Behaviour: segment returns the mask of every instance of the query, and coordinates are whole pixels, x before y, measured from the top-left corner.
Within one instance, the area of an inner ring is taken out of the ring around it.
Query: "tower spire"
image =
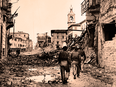
[[[70,13],[66,16],[68,16],[68,23],[67,21],[68,27],[73,24],[75,23],[75,13],[74,15],[72,4],[70,7]]]
[[[72,5],[71,4],[70,11],[74,10],[73,9]]]

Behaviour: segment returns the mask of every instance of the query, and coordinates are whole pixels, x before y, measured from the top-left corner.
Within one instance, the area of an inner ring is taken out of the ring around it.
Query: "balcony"
[[[11,9],[12,3],[8,3],[7,10],[7,12],[11,12]]]
[[[85,13],[88,9],[89,5],[89,0],[84,0],[81,4],[81,15]]]
[[[100,11],[100,0],[89,0],[89,8],[88,8],[90,13],[99,13]]]
[[[4,3],[1,8],[3,13],[3,14],[7,14],[11,13],[11,9],[12,3]]]
[[[95,8],[100,6],[100,0],[89,0],[89,8]]]
[[[10,28],[14,26],[13,19],[9,18],[7,20],[7,25],[6,29],[8,30]]]
[[[2,10],[3,10],[7,11],[8,5],[8,0],[3,0],[2,3]]]
[[[98,12],[96,13],[100,12],[100,0],[84,0],[81,4],[81,14],[85,13],[87,11],[91,12],[89,13],[93,13]]]

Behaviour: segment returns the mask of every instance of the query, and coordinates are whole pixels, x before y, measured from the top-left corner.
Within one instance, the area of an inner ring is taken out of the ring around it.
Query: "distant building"
[[[77,37],[79,37],[81,35],[83,28],[82,30],[83,27],[85,22],[84,21],[80,23],[75,23],[75,15],[73,11],[73,10],[72,6],[70,9],[70,13],[68,15],[68,23],[67,21],[68,25],[67,36],[67,45],[70,46],[72,45],[70,44],[72,44],[76,41]],[[83,26],[82,25],[83,23]]]
[[[85,19],[84,21],[83,19],[83,21],[79,23],[82,31],[83,29],[85,31],[87,27],[88,22],[89,21]]]
[[[44,47],[48,46],[51,42],[51,37],[46,34],[48,33],[42,33],[44,34],[37,33],[37,42],[35,48],[35,49],[39,47]]]
[[[68,16],[68,23],[67,21],[68,27],[73,24],[75,24],[75,15],[73,11],[73,10],[72,6],[70,9],[70,13],[66,16]]]
[[[22,51],[28,51],[31,49],[29,48],[33,46],[31,45],[30,47],[31,42],[32,43],[30,39],[29,38],[29,34],[27,33],[21,32],[23,31],[17,31],[19,32],[11,33],[9,34],[13,36],[13,37],[10,41],[11,44],[10,49],[14,51],[18,49],[20,49]]]
[[[62,48],[64,42],[66,42],[67,30],[51,30],[51,42],[53,45],[54,50],[55,49],[60,48]]]
[[[78,22],[77,24],[72,24],[72,25],[68,27],[67,36],[67,41],[69,47],[73,42],[74,44],[74,42],[81,34],[82,33],[81,26]]]
[[[33,49],[33,43],[31,39],[29,39],[29,44],[28,51],[32,51]]]

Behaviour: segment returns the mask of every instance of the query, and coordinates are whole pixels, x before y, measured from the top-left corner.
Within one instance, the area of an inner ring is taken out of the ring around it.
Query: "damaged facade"
[[[116,20],[115,22],[116,18],[116,0],[101,0],[101,2],[100,7],[101,5],[100,12],[101,13],[99,19],[98,33],[99,31],[98,36],[98,54],[100,66],[105,67],[105,69],[110,71],[113,72],[111,71],[116,71],[116,58],[115,60],[116,54],[116,25],[115,27]]]
[[[80,39],[79,37],[79,42],[81,42],[81,44],[80,44],[85,52],[87,58],[91,59],[94,58],[92,62],[92,64],[98,64],[98,55],[97,57],[98,53],[98,29],[97,31],[98,27],[99,20],[100,8],[100,0],[84,0],[81,4],[81,10],[82,14],[86,12],[86,28],[82,33]]]
[[[116,71],[115,66],[116,68],[116,58],[115,60],[116,54],[116,25],[115,27],[116,23],[116,0],[84,0],[81,5],[82,7],[83,13],[86,12],[86,16],[87,26],[86,31],[82,33],[81,38],[78,40],[82,42],[82,47],[86,53],[87,57],[89,57],[91,58],[95,53],[94,57],[95,57],[94,63],[97,63],[100,67],[104,67],[106,69],[104,70],[109,70],[111,72]],[[86,5],[86,8],[83,7],[83,5]],[[83,4],[83,2],[86,2],[86,4]]]
[[[0,59],[3,59],[7,57],[8,55],[9,43],[9,39],[13,38],[9,35],[10,33],[10,28],[14,26],[13,19],[13,17],[15,16],[11,15],[11,11],[12,3],[8,0],[0,0],[0,8],[1,6],[0,11],[1,12],[0,16],[1,20],[0,18]]]
[[[40,47],[44,47],[49,46],[49,45],[51,42],[51,37],[47,35],[49,34],[45,33],[42,33],[44,34],[37,33],[37,42],[35,48],[36,49]]]
[[[10,45],[10,50],[12,50],[12,52],[16,52],[16,50],[20,49],[21,52],[27,52],[31,50],[32,50],[33,44],[32,46],[32,41],[29,36],[29,34],[21,31],[17,31],[19,32],[13,32],[15,33],[12,32],[9,34],[13,36],[11,40],[10,39],[11,47]]]

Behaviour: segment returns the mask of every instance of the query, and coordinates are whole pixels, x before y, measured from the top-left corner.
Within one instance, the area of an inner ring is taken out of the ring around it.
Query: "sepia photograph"
[[[0,87],[116,87],[116,27],[116,0],[0,0]]]

